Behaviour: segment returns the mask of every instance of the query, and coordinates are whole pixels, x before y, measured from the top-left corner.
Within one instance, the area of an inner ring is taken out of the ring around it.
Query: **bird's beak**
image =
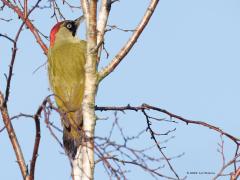
[[[85,18],[84,19],[84,15],[83,15],[78,18],[74,20],[76,26],[79,27],[79,25],[83,22]]]

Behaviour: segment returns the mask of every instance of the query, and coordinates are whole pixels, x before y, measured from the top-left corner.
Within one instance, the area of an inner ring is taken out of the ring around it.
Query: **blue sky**
[[[213,124],[234,135],[239,136],[239,124],[238,115],[240,103],[240,93],[239,76],[240,56],[239,52],[240,46],[240,2],[236,0],[184,0],[180,1],[174,0],[161,0],[149,24],[132,50],[115,71],[100,84],[97,99],[97,105],[139,105],[146,103],[166,109],[174,113],[190,119],[203,121]],[[46,61],[46,57],[37,44],[33,36],[27,29],[20,36],[9,104],[9,110],[12,116],[21,112],[33,114],[46,96],[51,93],[49,89],[46,67],[41,68],[33,75],[33,71]],[[173,126],[178,129],[172,134],[176,137],[167,143],[165,153],[170,157],[180,154],[185,153],[183,157],[173,160],[173,165],[181,177],[185,176],[188,171],[211,172],[217,173],[222,164],[220,155],[217,151],[220,136],[211,130],[193,125],[158,123],[153,128],[161,134]],[[52,137],[42,120],[41,124],[42,136],[36,171],[36,179],[70,179],[70,171],[66,157],[61,154],[62,150]],[[114,4],[109,21],[109,25],[116,25],[124,29],[132,29],[136,26],[143,14],[149,0],[122,0]],[[0,153],[1,165],[5,169],[0,174],[0,179],[22,179],[6,132],[1,132],[0,137]],[[34,122],[24,118],[13,121],[27,162],[31,157],[34,134]],[[131,33],[116,30],[106,33],[106,47],[111,56],[107,60],[104,54],[99,68],[104,67],[119,50]],[[133,134],[146,127],[145,118],[140,114],[131,112],[124,114],[118,113],[119,120],[122,124],[126,133]],[[0,87],[2,91],[5,87],[4,74],[7,70],[11,54],[11,44],[4,39],[0,38]],[[55,23],[55,19],[50,19],[51,13],[48,9],[32,13],[31,18],[35,19],[34,23],[43,33],[48,35],[51,28]],[[9,23],[0,21],[1,28],[0,33],[8,33],[12,38],[20,25],[15,13],[5,10],[0,17],[10,17],[16,19]],[[98,113],[99,117],[111,117],[108,121],[98,122],[96,131],[98,135],[102,135],[110,129],[112,113]],[[152,179],[145,172],[138,169],[132,169],[133,173],[129,173],[129,179]],[[232,157],[235,146],[224,138],[226,157],[228,161]],[[101,166],[97,166],[95,179],[105,179],[104,171]],[[147,132],[143,139],[135,144],[154,144]],[[201,175],[192,175],[187,178],[191,180],[210,179],[213,176]],[[72,13],[68,10],[64,10],[65,16],[70,19],[78,17],[82,12]],[[58,116],[52,116],[52,121],[59,125]],[[153,151],[154,155],[159,158],[158,151]],[[167,168],[161,172],[169,174]],[[116,133],[115,140],[121,139]],[[164,141],[166,137],[161,137],[159,141]],[[80,32],[80,37],[84,37],[84,33]],[[0,122],[0,126],[4,125]]]

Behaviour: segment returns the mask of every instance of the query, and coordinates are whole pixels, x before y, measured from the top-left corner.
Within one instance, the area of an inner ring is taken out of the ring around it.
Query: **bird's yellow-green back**
[[[81,135],[79,131],[81,130],[82,120],[82,114],[81,107],[83,98],[84,88],[85,75],[84,70],[86,51],[86,42],[81,40],[73,41],[65,40],[67,41],[61,41],[55,44],[53,47],[49,48],[48,57],[48,67],[49,79],[52,90],[55,96],[56,102],[59,108],[63,113],[62,118],[62,122],[64,129],[64,134],[63,139],[65,148],[68,151],[72,151],[73,146],[78,146],[80,142]]]

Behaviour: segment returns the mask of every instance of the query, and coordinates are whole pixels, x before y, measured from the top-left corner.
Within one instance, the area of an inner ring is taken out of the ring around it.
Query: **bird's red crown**
[[[60,27],[62,23],[63,22],[57,22],[59,23],[55,24],[50,33],[50,47],[53,47],[55,41],[56,35],[56,34],[60,28]]]

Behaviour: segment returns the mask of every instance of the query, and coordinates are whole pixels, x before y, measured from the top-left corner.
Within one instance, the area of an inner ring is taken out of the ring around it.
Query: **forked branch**
[[[136,42],[139,37],[144,29],[148,23],[159,1],[160,0],[151,0],[151,1],[141,21],[128,41],[123,47],[120,51],[112,60],[108,65],[99,72],[99,81],[100,81],[111,73],[118,65],[122,60],[128,53]]]
[[[171,118],[174,118],[183,122],[187,124],[187,125],[190,124],[200,125],[201,126],[206,127],[225,136],[238,145],[240,145],[240,140],[239,138],[232,135],[227,132],[224,131],[220,128],[202,121],[193,120],[187,119],[163,109],[153,106],[146,104],[144,104],[140,106],[129,106],[131,105],[116,107],[115,106],[105,107],[95,106],[95,110],[100,111],[121,111],[123,112],[127,110],[138,111],[148,110],[152,110],[160,112],[167,115]]]

